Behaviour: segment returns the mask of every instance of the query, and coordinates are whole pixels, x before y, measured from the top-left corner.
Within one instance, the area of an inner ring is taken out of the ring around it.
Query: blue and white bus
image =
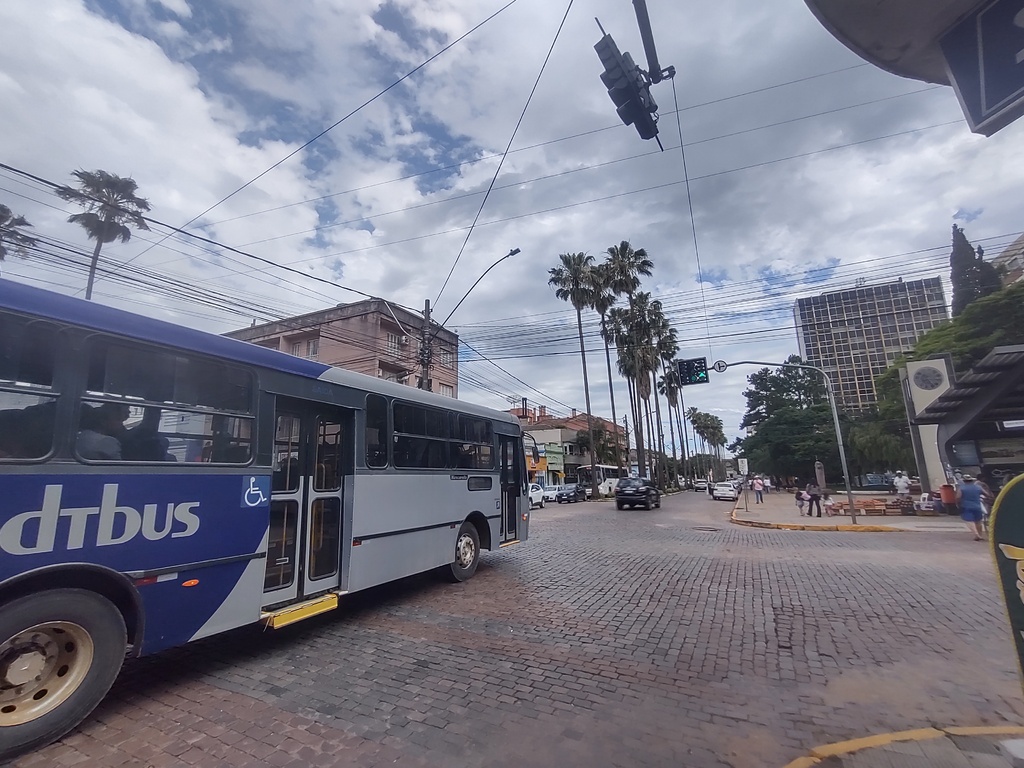
[[[109,690],[127,653],[140,656],[258,621],[273,629],[337,607],[341,595],[435,568],[456,582],[473,576],[481,551],[526,540],[529,514],[522,432],[514,416],[251,345],[3,280],[0,288],[0,760],[57,739],[87,716]]]

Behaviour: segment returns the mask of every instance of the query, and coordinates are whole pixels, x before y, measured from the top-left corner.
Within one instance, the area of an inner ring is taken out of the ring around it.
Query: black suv
[[[582,501],[586,500],[586,492],[584,486],[577,484],[569,484],[562,487],[556,494],[556,502],[560,504]]]
[[[618,479],[615,489],[616,508],[620,510],[627,506],[632,507],[641,505],[648,510],[654,507],[661,508],[660,492],[647,478],[627,477]]]

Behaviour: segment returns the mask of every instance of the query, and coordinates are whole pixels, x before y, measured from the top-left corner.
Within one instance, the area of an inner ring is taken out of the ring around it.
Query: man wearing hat
[[[963,520],[973,525],[975,535],[974,540],[979,541],[983,539],[983,531],[982,522],[984,514],[983,504],[984,488],[976,482],[974,477],[968,473],[961,476],[962,482],[959,486],[957,492],[957,500]]]
[[[909,478],[904,474],[902,470],[898,470],[894,479],[893,480],[893,485],[899,497],[904,499],[909,497],[911,482]]]

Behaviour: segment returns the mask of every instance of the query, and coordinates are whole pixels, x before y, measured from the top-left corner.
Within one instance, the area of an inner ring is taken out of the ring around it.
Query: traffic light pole
[[[732,363],[727,363],[725,368],[741,365],[754,365],[772,367],[783,367],[803,369],[813,371],[822,376],[825,383],[827,396],[833,418],[840,459],[850,511],[851,523],[857,525],[856,510],[852,493],[852,489],[836,402],[830,377],[823,369],[811,365],[790,363],[779,363],[756,361],[739,361]],[[717,371],[719,364],[715,363],[715,367]]]

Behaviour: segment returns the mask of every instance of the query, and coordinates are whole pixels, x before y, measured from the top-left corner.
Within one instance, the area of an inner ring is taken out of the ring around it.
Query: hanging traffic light
[[[677,368],[681,385],[687,385],[709,383],[709,376],[706,357],[700,358],[677,360]]]
[[[606,34],[594,46],[604,68],[601,78],[616,108],[617,113],[624,124],[634,126],[643,140],[656,138],[658,132],[655,115],[658,107],[651,94],[649,84],[629,53],[621,53],[610,35]]]

